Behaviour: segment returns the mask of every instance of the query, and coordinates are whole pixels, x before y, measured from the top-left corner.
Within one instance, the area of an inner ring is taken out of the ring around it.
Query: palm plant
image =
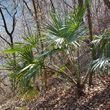
[[[36,53],[39,53],[35,51],[37,50],[35,50],[37,46],[38,40],[37,36],[28,36],[27,38],[23,38],[25,42],[26,43],[15,43],[14,48],[15,49],[11,49],[4,51],[3,52],[3,53],[12,54],[16,52],[16,66],[13,60],[13,58],[8,58],[7,64],[5,66],[6,69],[10,71],[11,71],[10,76],[13,88],[15,89],[13,90],[17,90],[24,95],[29,93],[33,96],[31,93],[39,93],[39,91],[37,87],[35,90],[35,85],[34,83],[37,75],[41,74],[41,67],[43,60],[40,58],[36,60],[34,59],[37,58]],[[15,67],[13,70],[13,66]]]
[[[93,65],[92,68],[93,71],[105,72],[105,70],[108,74],[110,59],[110,32],[106,32],[105,34],[100,36],[96,36],[94,41],[92,43],[94,44],[94,48],[93,48],[96,54],[95,55],[95,60],[94,60],[90,63]]]
[[[38,41],[37,37],[31,36],[23,39],[27,42],[25,43],[17,43],[14,45],[14,49],[4,51],[4,53],[9,53],[11,54],[16,52],[17,55],[16,60],[16,68],[11,68],[10,64],[12,64],[13,63],[9,63],[9,66],[7,66],[8,69],[12,71],[12,72],[10,75],[13,80],[14,78],[14,84],[15,88],[21,87],[20,88],[20,90],[24,93],[29,93],[29,90],[34,90],[32,81],[35,81],[36,77],[36,76],[40,74],[42,77],[42,69],[52,69],[50,70],[57,72],[55,73],[63,74],[69,79],[70,79],[77,88],[79,96],[80,95],[82,95],[82,87],[85,83],[87,79],[87,77],[86,75],[85,80],[81,83],[81,77],[79,71],[79,69],[77,63],[77,59],[75,59],[75,51],[80,45],[79,43],[83,41],[82,39],[85,33],[86,33],[86,29],[84,25],[82,24],[82,20],[83,16],[86,11],[86,9],[87,1],[85,0],[85,2],[81,11],[79,6],[76,11],[76,12],[69,15],[57,14],[50,12],[51,18],[52,18],[51,21],[52,22],[46,23],[45,28],[43,31],[46,37],[42,39],[43,43],[47,45],[46,50],[49,50],[40,55],[38,50],[35,50],[39,40]],[[75,73],[74,75],[72,70],[71,72],[70,70],[65,63],[60,65],[57,65],[51,62],[53,61],[51,59],[49,63],[47,61],[49,57],[47,56],[50,56],[50,59],[55,58],[56,58],[56,53],[61,53],[59,52],[63,52],[63,54],[65,54],[67,58],[72,65],[72,68],[74,68]],[[68,74],[65,70],[65,67],[67,71],[68,69]],[[34,52],[34,50],[36,51],[38,52]]]
[[[85,27],[82,23],[82,19],[84,14],[86,11],[87,1],[85,1],[82,11],[81,11],[79,7],[77,8],[76,13],[73,13],[69,16],[64,15],[60,13],[61,14],[56,14],[51,12],[50,14],[52,19],[51,20],[49,23],[46,23],[46,31],[45,33],[47,37],[43,40],[48,41],[45,43],[49,44],[48,47],[50,47],[50,51],[49,51],[43,55],[48,55],[52,56],[53,54],[54,58],[56,56],[55,53],[61,51],[66,55],[69,60],[69,63],[71,63],[73,68],[74,68],[75,74],[75,76],[72,71],[70,71],[68,67],[64,64],[60,66],[58,65],[54,65],[51,61],[50,64],[55,68],[51,68],[48,64],[47,68],[52,69],[52,70],[62,74],[66,75],[66,77],[70,79],[77,88],[80,96],[82,92],[82,90],[81,92],[82,87],[86,81],[87,77],[85,79],[83,83],[81,85],[81,77],[80,75],[78,66],[77,61],[74,56],[76,51],[75,51],[80,45],[79,43],[84,41],[82,39],[86,32],[86,28]],[[68,73],[62,69],[62,68],[66,68],[68,71]],[[53,50],[52,48],[53,46]]]

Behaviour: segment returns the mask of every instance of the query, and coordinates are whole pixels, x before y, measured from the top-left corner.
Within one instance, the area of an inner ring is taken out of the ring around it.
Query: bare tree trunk
[[[25,17],[24,8],[24,3],[23,6],[22,12],[24,20],[28,33],[29,34],[31,35],[29,27],[27,21]],[[25,30],[25,29],[24,28],[24,30]]]
[[[37,12],[37,8],[35,0],[32,0],[34,10],[35,14],[35,18],[37,23],[38,34],[39,38],[41,35],[40,29],[40,25]],[[42,40],[40,39],[41,47],[42,49],[41,54],[43,54],[43,48],[44,48]],[[37,5],[39,5],[38,0],[37,1]]]
[[[73,4],[74,13],[75,13],[76,7],[76,0],[72,0]]]
[[[87,14],[88,16],[87,15],[88,19],[89,32],[90,38],[90,43],[93,39],[92,29],[92,25],[91,14],[89,4],[87,4]],[[89,77],[89,86],[93,85],[92,84],[93,71],[91,71]],[[93,50],[92,53],[92,60],[94,56]],[[93,49],[93,45],[91,45],[92,47]]]
[[[14,8],[15,11],[12,17],[11,13],[9,13],[8,9],[4,6],[5,7],[4,9],[5,9],[5,11],[7,11],[7,13],[10,15],[11,18],[12,18],[12,29],[11,32],[9,30],[7,25],[6,19],[2,10],[2,8],[0,8],[1,19],[2,18],[3,24],[5,25],[3,26],[5,30],[6,33],[9,37],[10,39],[9,43],[5,38],[2,38],[2,36],[0,36],[7,44],[9,44],[9,45],[12,50],[14,48],[13,34],[15,30],[15,26],[16,26],[16,19],[15,17],[17,13],[17,9],[16,8],[17,8],[17,5],[14,3],[15,4],[15,7]],[[12,54],[14,63],[13,63],[13,71],[15,71],[16,68],[16,56],[15,53]],[[15,79],[13,79],[13,90],[15,95]],[[14,2],[14,1],[13,1]]]
[[[52,0],[50,0],[53,11],[55,14],[55,8]]]
[[[35,0],[32,0],[34,10],[35,14],[35,18],[37,23],[38,35],[39,37],[40,35],[40,24],[38,19],[37,10],[36,4]],[[37,0],[37,2],[38,4],[38,0]]]
[[[4,24],[5,33],[6,32],[10,39],[10,47],[13,49],[14,48],[13,45],[14,44],[13,39],[13,35],[15,28],[16,22],[15,24],[16,19],[15,21],[15,16],[17,12],[17,9],[15,12],[13,16],[11,16],[13,20],[12,29],[12,30],[13,31],[9,32],[6,21],[4,14],[2,11],[1,7],[0,9],[0,13]],[[7,43],[7,42],[6,41],[6,43]],[[8,42],[8,44],[9,44],[9,43]],[[15,55],[14,54],[14,56],[15,56]]]
[[[110,9],[110,1],[108,0],[104,0],[105,5]]]
[[[80,69],[80,62],[79,58],[80,54],[80,50],[78,46],[77,56],[78,58],[77,62],[78,64],[78,77],[79,77],[77,81],[77,84],[79,88],[81,84],[80,77],[80,73],[81,75],[80,71],[81,67]],[[80,11],[82,11],[83,7],[83,0],[78,0],[78,3],[80,7]]]
[[[82,10],[83,6],[83,0],[78,0],[78,3],[80,7],[80,10]]]

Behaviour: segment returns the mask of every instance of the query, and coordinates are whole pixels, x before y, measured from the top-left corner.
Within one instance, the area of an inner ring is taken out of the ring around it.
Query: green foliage
[[[85,26],[82,23],[82,19],[84,14],[86,10],[85,6],[83,10],[84,11],[79,11],[79,7],[74,15],[74,13],[71,14],[71,16],[65,16],[62,14],[58,14],[60,13],[56,14],[51,12],[50,13],[52,19],[51,23],[48,23],[44,26],[46,26],[46,33],[47,31],[46,35],[49,36],[45,39],[49,42],[48,43],[52,45],[52,44],[56,44],[56,46],[60,47],[65,45],[66,44],[72,43],[73,45],[77,45],[79,44],[75,41],[80,39],[79,38],[79,37],[84,35],[86,32]]]
[[[60,13],[56,14],[51,12],[50,13],[52,19],[51,23],[46,23],[44,32],[44,36],[45,35],[47,36],[40,39],[39,38],[39,37],[31,35],[23,38],[25,42],[26,43],[15,43],[14,45],[14,49],[9,49],[5,51],[2,52],[4,53],[11,54],[15,54],[17,58],[13,59],[16,60],[16,65],[15,62],[12,58],[9,58],[9,61],[5,67],[12,72],[10,74],[10,78],[11,78],[13,83],[14,89],[18,90],[23,94],[24,94],[26,97],[29,92],[33,98],[33,95],[31,94],[39,93],[37,89],[35,89],[35,85],[36,77],[40,75],[41,75],[42,78],[42,69],[47,68],[48,68],[57,73],[63,74],[66,75],[67,78],[71,79],[73,83],[77,86],[78,80],[79,82],[80,77],[78,69],[77,60],[75,60],[74,55],[76,51],[75,51],[80,45],[80,43],[84,37],[86,32],[86,27],[82,24],[82,20],[83,16],[86,11],[86,7],[87,3],[85,1],[82,11],[79,8],[81,7],[78,7],[75,13],[71,13],[70,16],[64,15]],[[75,73],[75,78],[71,71],[71,74],[70,76],[64,69],[66,68],[70,73],[70,71],[67,67],[66,64],[64,65],[61,64],[61,66],[57,65],[54,65],[56,69],[49,67],[49,63],[52,65],[52,63],[51,62],[46,62],[45,64],[45,59],[48,60],[48,57],[49,55],[51,60],[53,55],[55,57],[56,57],[55,54],[59,52],[64,52],[64,54],[66,54],[69,60],[74,68],[76,75]],[[48,45],[47,48],[45,47],[48,51],[44,52],[45,53],[39,55],[39,45],[38,45],[40,40],[44,41],[43,44],[44,45]]]
[[[95,40],[92,42],[94,44],[94,48],[95,52],[94,50],[95,56],[95,60],[90,64],[94,65],[92,66],[92,70],[94,71],[99,70],[97,71],[103,72],[107,70],[108,72],[110,61],[110,32],[105,33],[104,35],[100,36],[96,36]]]
[[[82,23],[83,15],[85,14],[86,10],[87,2],[85,2],[83,7],[81,11],[79,6],[75,13],[71,13],[70,15],[62,14],[61,11],[59,15],[59,13],[54,13],[50,12],[51,17],[51,21],[48,23],[47,22],[45,26],[46,34],[45,32],[46,38],[43,40],[47,41],[48,47],[52,47],[53,45],[53,49],[50,49],[50,51],[48,51],[53,53],[54,50],[54,56],[55,54],[55,53],[59,52],[59,50],[60,48],[62,52],[68,56],[69,61],[72,65],[70,66],[73,66],[75,72],[75,76],[73,76],[73,74],[68,68],[65,64],[60,66],[54,65],[57,69],[58,72],[60,72],[73,81],[73,82],[76,86],[78,82],[79,83],[80,78],[78,64],[76,63],[77,61],[74,57],[75,51],[76,53],[77,48],[79,48],[81,42],[83,42],[82,38],[83,39],[87,32],[85,25]],[[64,68],[66,68],[71,75],[70,75],[66,72]],[[48,53],[43,53],[46,54]]]
[[[24,41],[25,39],[26,43],[17,43],[13,46],[15,47],[14,49],[10,49],[9,51],[9,49],[5,51],[2,52],[4,53],[11,54],[16,52],[16,66],[14,61],[12,57],[8,58],[8,61],[6,65],[5,66],[6,69],[11,71],[10,75],[11,81],[12,79],[13,86],[16,86],[13,88],[18,89],[20,86],[20,90],[22,94],[23,92],[24,94],[29,93],[36,93],[33,85],[31,85],[35,82],[36,76],[40,74],[41,73],[41,69],[43,60],[40,58],[39,58],[36,60],[35,61],[36,56],[34,52],[33,53],[33,49],[37,48],[36,47],[36,43],[37,45],[38,40],[37,36],[33,37],[35,36],[29,36],[28,38],[24,38]],[[37,92],[38,94],[38,90],[36,90]]]

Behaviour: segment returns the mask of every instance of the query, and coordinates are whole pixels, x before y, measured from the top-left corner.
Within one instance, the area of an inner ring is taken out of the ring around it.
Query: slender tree
[[[104,0],[105,5],[110,9],[110,1],[108,0]]]
[[[91,15],[90,6],[88,2],[87,7],[87,11],[88,25],[89,29],[90,41],[90,43],[93,39],[92,26],[92,22]],[[92,84],[92,81],[93,71],[91,71],[89,77],[89,86],[93,85]],[[94,54],[92,50],[92,59],[94,59]],[[93,48],[93,45],[90,46]]]
[[[4,38],[1,36],[1,38],[5,41],[7,41],[5,42],[9,44],[12,49],[13,47],[13,42],[14,44],[13,39],[13,34],[15,29],[16,23],[16,18],[15,18],[17,11],[15,6],[15,11],[13,16],[11,15],[6,7],[2,9],[0,6],[0,12],[3,22],[4,25],[3,26],[5,30],[5,31],[9,37],[10,39],[10,43]],[[11,32],[9,31],[6,21],[6,19],[2,10],[5,9],[12,18],[12,20],[13,24],[12,22],[12,28]]]
[[[81,10],[83,6],[83,0],[78,0],[78,3],[80,7]]]
[[[54,13],[55,13],[55,8],[52,0],[50,0],[51,5]]]

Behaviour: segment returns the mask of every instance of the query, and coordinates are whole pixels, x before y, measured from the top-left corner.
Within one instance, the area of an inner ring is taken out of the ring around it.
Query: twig
[[[9,46],[11,45],[10,42],[9,42],[4,38],[0,35],[0,39],[1,37],[3,41],[4,40]]]
[[[66,5],[72,9],[74,8],[68,4],[67,4],[65,0],[63,0],[63,1]]]

